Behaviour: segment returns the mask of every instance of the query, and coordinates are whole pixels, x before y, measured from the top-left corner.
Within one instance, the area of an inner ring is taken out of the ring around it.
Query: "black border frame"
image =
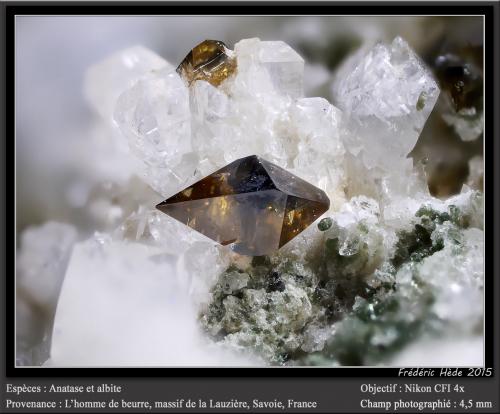
[[[498,52],[498,39],[494,37],[494,19],[498,20],[498,2],[477,2],[470,4],[436,2],[378,3],[361,1],[356,3],[336,2],[281,3],[277,2],[175,2],[166,3],[150,2],[124,2],[120,4],[103,2],[74,2],[70,3],[54,2],[9,2],[1,5],[5,14],[6,44],[6,83],[5,106],[7,110],[5,139],[6,171],[6,231],[2,232],[6,239],[5,302],[6,306],[5,363],[4,375],[10,377],[229,377],[397,377],[399,368],[387,367],[369,368],[365,367],[307,368],[225,368],[176,367],[154,368],[23,368],[15,366],[14,298],[13,294],[15,274],[14,261],[16,249],[12,242],[16,232],[15,209],[15,148],[14,144],[15,124],[15,15],[172,15],[371,15],[485,15],[485,84],[489,85],[485,92],[485,176],[485,271],[485,367],[493,368],[496,364],[495,357],[494,329],[499,320],[494,310],[495,291],[498,295],[498,282],[494,276],[499,274],[498,257],[495,253],[494,236],[498,236],[494,229],[498,228],[498,219],[494,217],[495,205],[494,189],[498,182],[498,176],[494,176],[494,154],[498,152],[499,131],[494,129],[494,114],[499,112],[494,102],[494,91],[498,82],[493,73],[500,73],[499,68],[494,66],[493,58],[494,52]],[[465,376],[467,368],[460,368]]]

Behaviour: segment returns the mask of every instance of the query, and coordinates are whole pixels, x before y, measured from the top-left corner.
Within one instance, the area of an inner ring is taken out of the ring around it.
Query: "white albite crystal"
[[[216,170],[218,166],[223,166],[226,162],[224,154],[226,149],[231,155],[235,150],[235,143],[238,142],[238,135],[242,133],[237,129],[237,122],[231,100],[224,92],[205,81],[196,81],[190,89],[191,129],[192,133],[193,147],[199,153],[202,160],[198,166],[198,171],[201,176],[205,176]]]
[[[321,351],[323,348],[326,341],[333,333],[335,329],[333,326],[325,327],[327,328],[313,325],[309,325],[304,333],[304,341],[301,347],[302,350],[309,353],[314,352]]]
[[[444,239],[445,248],[424,259],[420,264],[415,265],[417,271],[429,286],[435,297],[432,309],[435,314],[441,321],[445,321],[453,327],[455,334],[460,333],[469,335],[477,332],[482,329],[483,313],[483,286],[484,282],[483,269],[484,262],[483,258],[484,236],[480,229],[472,228],[464,230],[458,241],[454,231],[448,236],[450,224],[444,224],[442,229],[437,229],[433,236],[442,235]],[[396,281],[404,284],[411,280],[410,274],[416,270],[405,266],[396,274]]]
[[[283,41],[261,41],[257,38],[242,40],[236,44],[234,49],[238,60],[238,70],[242,69],[248,75],[258,75],[253,79],[249,76],[244,77],[249,85],[258,87],[256,91],[260,90],[265,91],[269,86],[280,94],[288,95],[294,98],[303,97],[303,83],[304,61],[300,55]],[[264,69],[266,73],[258,73],[260,68]],[[258,81],[261,85],[256,85]]]
[[[133,87],[121,94],[117,103],[114,117],[124,135],[128,138],[129,146],[147,165],[159,165],[166,164],[171,156],[178,154],[182,154],[191,150],[189,98],[188,89],[175,70],[169,69],[153,72],[136,82]]]
[[[335,224],[323,233],[327,238],[338,239],[338,254],[343,257],[359,256],[361,257],[346,264],[342,269],[336,268],[337,264],[327,263],[332,273],[348,279],[352,277],[358,277],[371,274],[382,262],[392,248],[395,239],[394,234],[383,226],[379,204],[375,200],[362,196],[351,198],[350,202],[344,203],[339,212],[331,214]]]
[[[179,259],[177,266],[178,277],[181,282],[188,290],[191,301],[199,308],[205,307],[210,302],[211,298],[210,290],[214,284],[217,278],[230,264],[232,254],[221,246],[205,238],[192,243],[190,247],[183,252]]]
[[[59,301],[52,339],[51,366],[150,366],[225,365],[247,365],[252,362],[246,357],[220,351],[220,347],[208,344],[201,334],[196,322],[196,312],[187,296],[187,292],[178,284],[175,267],[176,256],[164,254],[161,249],[141,244],[114,241],[107,237],[98,236],[75,246]]]
[[[283,41],[261,41],[258,57],[263,67],[267,69],[271,77],[273,85],[280,93],[289,95],[294,98],[303,97],[303,85],[304,61],[299,54]]]
[[[204,306],[210,299],[210,289],[217,276],[230,264],[230,258],[235,255],[229,250],[224,248],[217,243],[194,231],[187,231],[182,223],[152,208],[141,207],[130,215],[115,231],[113,235],[113,241],[126,241],[145,244],[162,250],[163,254],[171,256],[175,265],[178,283],[184,290],[188,291],[192,302],[197,306]]]
[[[471,227],[475,227],[484,231],[484,198],[481,193],[473,190],[464,185],[461,193],[446,200],[442,205],[449,206],[457,206],[463,213],[469,217],[469,224]],[[439,202],[434,201],[433,206],[439,210]]]
[[[117,241],[125,240],[131,242],[135,242],[160,248],[164,253],[175,257],[176,269],[178,276],[179,284],[188,291],[193,302],[199,305],[207,303],[210,296],[209,291],[215,279],[229,264],[231,259],[235,255],[229,250],[224,248],[212,240],[195,231],[187,231],[183,224],[151,207],[141,207],[133,213],[113,232],[113,239]]]
[[[84,91],[88,100],[95,110],[108,122],[112,119],[112,117],[117,99],[122,92],[134,84],[136,81],[149,72],[170,66],[168,62],[151,50],[143,46],[138,45],[117,52],[89,68],[85,77]]]
[[[167,195],[186,185],[191,179],[194,174],[198,159],[192,151],[190,121],[189,98],[188,89],[177,73],[172,68],[168,68],[150,73],[121,94],[117,102],[114,118],[120,129],[128,141],[130,148],[144,164],[143,178],[161,195]]]
[[[439,94],[439,88],[431,73],[419,58],[402,38],[396,37],[390,45],[379,43],[366,53],[359,53],[356,59],[347,61],[346,66],[340,69],[337,77],[333,85],[334,102],[350,117],[350,133],[347,141],[349,150],[355,155],[359,153],[368,168],[379,167],[389,172],[401,168],[407,155],[413,148],[424,125],[435,104]]]
[[[329,196],[332,202],[332,206],[338,208],[345,199],[343,188],[345,178],[343,169],[338,167],[343,165],[344,149],[341,139],[341,130],[343,126],[343,120],[341,111],[322,98],[303,98],[297,100],[292,106],[290,112],[290,119],[294,132],[296,143],[294,150],[293,172],[325,191]]]

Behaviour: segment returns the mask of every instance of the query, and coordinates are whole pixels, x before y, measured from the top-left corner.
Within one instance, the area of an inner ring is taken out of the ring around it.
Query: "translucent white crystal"
[[[142,46],[138,45],[117,52],[102,61],[97,63],[88,69],[85,78],[85,84],[84,89],[86,97],[98,113],[107,121],[111,120],[118,96],[140,78],[151,71],[167,67],[171,67],[168,62],[149,49]]]
[[[192,152],[190,120],[189,97],[188,89],[175,70],[168,68],[163,70],[152,72],[138,81],[130,88],[120,95],[117,102],[114,118],[123,134],[127,137],[130,148],[145,164],[144,176],[146,181],[157,191],[163,195],[170,195],[184,186],[194,175],[198,157]]]
[[[336,108],[323,98],[303,98],[297,100],[291,108],[290,113],[290,120],[294,133],[296,144],[294,151],[293,172],[303,178],[326,191],[333,202],[334,207],[338,207],[343,200],[342,188],[344,179],[342,169],[338,167],[343,164],[344,148],[341,140],[342,112]]]
[[[327,264],[331,274],[337,277],[349,279],[354,276],[369,275],[383,260],[393,243],[393,238],[390,232],[386,231],[382,223],[378,204],[375,200],[362,196],[352,198],[348,203],[344,203],[340,211],[332,214],[333,224],[329,229],[324,232],[325,237],[337,241],[337,248],[335,253],[343,257],[354,257],[353,261],[346,262],[341,269],[335,261]]]
[[[469,189],[465,185],[461,193],[448,199],[443,203],[445,207],[444,208],[451,206],[455,206],[459,208],[461,212],[469,217],[469,224],[471,227],[475,227],[482,230],[484,229],[484,198],[480,192]],[[434,202],[434,206],[439,203]],[[435,206],[438,210],[439,207]]]
[[[142,243],[160,248],[164,253],[172,256],[176,267],[176,276],[179,286],[188,293],[191,301],[198,306],[202,306],[208,302],[210,297],[210,290],[217,276],[229,266],[230,257],[232,253],[213,241],[195,231],[188,229],[181,223],[155,209],[143,207],[132,213],[114,233],[114,240],[119,241],[123,240]]]
[[[225,118],[230,114],[231,107],[229,97],[218,88],[205,81],[202,80],[195,82],[191,89],[191,101],[190,99],[192,116],[199,126],[205,125],[205,127],[211,128],[212,125]]]
[[[73,246],[77,239],[77,230],[71,225],[55,222],[48,222],[39,227],[29,228],[22,233],[20,250],[17,256],[17,286],[25,292],[38,305],[49,310],[55,309],[60,289]]]
[[[225,274],[225,278],[221,281],[222,285],[222,291],[226,294],[232,294],[237,292],[241,289],[247,286],[249,280],[249,276],[245,273],[242,273],[234,271],[232,272],[228,272]]]
[[[235,44],[235,52],[238,62],[238,71],[241,67],[248,74],[259,75],[253,79],[249,76],[245,77],[249,86],[257,86],[257,91],[260,89],[265,90],[266,86],[270,87],[280,94],[288,95],[294,98],[303,96],[303,83],[304,61],[300,55],[287,44],[281,41],[261,41],[257,38],[245,39]],[[264,68],[267,76],[258,73],[255,69],[259,67]],[[260,86],[256,83],[259,82]]]
[[[190,92],[191,124],[193,146],[199,153],[204,162],[199,165],[200,175],[205,176],[216,170],[218,166],[224,165],[225,161],[225,149],[233,149],[234,142],[237,142],[239,130],[234,115],[233,103],[228,96],[224,92],[205,81],[197,81],[192,86]]]
[[[184,251],[179,260],[177,270],[181,284],[187,287],[191,301],[198,307],[202,307],[209,303],[211,296],[210,291],[219,275],[229,266],[231,253],[218,244],[204,239],[192,243],[188,249]]]
[[[309,353],[314,352],[321,351],[323,348],[326,341],[334,332],[334,328],[330,326],[326,327],[318,326],[310,324],[307,327],[304,333],[304,341],[301,347],[302,350]]]
[[[194,150],[201,161],[198,168],[203,176],[237,158],[253,154],[258,154],[285,167],[296,167],[296,174],[324,188],[329,187],[336,190],[339,186],[339,169],[331,166],[338,163],[343,150],[339,135],[340,112],[322,98],[291,100],[291,89],[302,89],[303,60],[288,46],[281,42],[262,42],[258,39],[245,39],[235,44],[235,53],[238,63],[238,70],[235,76],[217,88],[204,81],[197,81],[190,89],[191,129]],[[322,174],[310,174],[311,163],[322,160]],[[323,176],[322,180],[317,180],[317,176]],[[276,79],[281,79],[282,83],[278,84]],[[290,76],[290,69],[295,74]]]
[[[423,204],[429,204],[432,199],[422,196],[421,194],[415,193],[415,197],[410,197],[392,194],[384,203],[383,218],[385,225],[393,229],[403,229],[411,226],[411,222],[415,215],[415,214]],[[438,203],[431,203],[433,207],[438,208],[436,209],[444,208],[441,203],[437,202]]]
[[[461,249],[454,249],[455,240],[445,240],[446,247],[423,261],[418,271],[426,276],[425,281],[431,284],[436,293],[436,300],[433,306],[434,311],[439,318],[454,323],[459,330],[475,330],[482,327],[483,315],[483,268],[484,264],[483,255],[484,244],[482,231],[475,228],[464,230]]]
[[[347,62],[348,68],[341,68],[339,73],[347,76],[337,78],[333,86],[334,101],[351,119],[351,131],[346,140],[349,148],[355,155],[361,151],[364,163],[370,168],[377,166],[389,171],[399,169],[407,155],[413,148],[424,125],[436,102],[439,92],[438,86],[430,72],[405,41],[397,36],[390,45],[378,43],[367,53]]]
[[[304,61],[300,55],[287,44],[282,41],[261,41],[258,57],[260,62],[268,71],[271,77],[272,82],[277,91],[284,94],[287,94],[294,98],[303,97],[303,85]]]
[[[477,211],[479,202],[477,192],[469,191],[443,202],[436,201],[431,207],[436,211],[449,211],[452,206],[458,207],[462,215],[476,218],[468,222],[465,229],[460,229],[449,220],[437,225],[431,236],[434,245],[440,244],[444,247],[420,261],[406,265],[400,268],[396,275],[399,292],[411,291],[416,276],[425,282],[427,287],[434,297],[431,310],[447,328],[451,332],[456,335],[473,335],[482,329],[483,316],[484,254],[484,234],[482,230],[481,212]],[[451,211],[451,219],[457,222],[457,218]]]
[[[293,161],[290,171],[294,173],[322,189],[329,195],[333,208],[338,208],[346,198],[343,190],[345,177],[343,171],[344,154],[345,150],[341,138],[341,131],[343,127],[343,118],[340,111],[323,98],[303,98],[296,101],[291,107],[289,114],[289,129],[283,132],[284,136],[290,137],[285,147],[290,157]]]
[[[141,206],[127,217],[123,222],[113,233],[113,239],[119,241],[125,241],[138,242],[160,248],[165,252],[175,255],[179,257],[197,242],[208,242],[212,245],[217,245],[217,243],[212,241],[201,234],[190,230],[186,231],[185,225],[154,208],[155,202],[151,202],[150,205]]]
[[[78,176],[71,180],[70,184],[65,192],[65,198],[72,207],[81,208],[79,214],[86,216],[90,213],[89,205],[95,201],[96,197],[103,198],[112,206],[118,192],[140,194],[138,197],[142,196],[143,191],[138,191],[137,186],[138,179],[137,175],[140,170],[141,163],[136,157],[132,155],[127,143],[119,129],[110,120],[106,121],[96,118],[90,129],[82,131],[82,139],[75,144],[73,149],[75,158],[74,165],[78,172]],[[101,227],[101,223],[109,221],[104,217],[109,214],[105,212],[98,215],[90,214],[88,226],[104,230],[107,227]],[[122,196],[119,205],[126,208],[132,200],[137,199],[136,196],[126,198]],[[95,217],[97,224],[92,221]]]
[[[354,197],[347,203],[343,203],[341,210],[334,217],[339,226],[345,227],[362,221],[366,223],[375,224],[379,222],[380,218],[380,210],[379,205],[376,201],[365,196],[360,196]]]
[[[120,96],[116,106],[115,119],[123,133],[129,140],[130,147],[148,164],[152,165],[163,164],[162,160],[178,153],[182,154],[191,149],[190,134],[190,118],[188,89],[175,70],[169,69],[157,71],[136,82],[133,87],[127,90]]]
[[[225,163],[248,155],[255,154],[262,156],[270,161],[283,165],[288,163],[287,142],[281,129],[286,128],[287,112],[292,100],[289,96],[273,84],[273,79],[271,73],[260,61],[259,54],[263,43],[258,39],[245,39],[235,44],[235,54],[238,64],[238,69],[236,75],[222,86],[222,90],[230,97],[229,106],[230,111],[225,116],[217,125],[217,131],[211,133],[213,138],[210,142],[213,148],[202,155],[202,159],[211,159],[213,151],[220,154],[222,148]]]
[[[62,291],[54,324],[51,353],[51,366],[163,366],[222,365],[231,364],[246,365],[251,363],[248,358],[227,352],[222,353],[220,347],[208,345],[200,334],[196,319],[196,313],[185,292],[177,283],[173,256],[163,254],[161,249],[135,243],[117,242],[105,237],[98,237],[75,246]]]

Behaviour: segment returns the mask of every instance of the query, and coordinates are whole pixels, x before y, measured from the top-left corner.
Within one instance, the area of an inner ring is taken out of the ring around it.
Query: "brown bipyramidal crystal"
[[[297,235],[328,210],[330,202],[325,193],[321,190],[281,168],[257,156],[253,155],[235,161],[169,198],[156,206],[161,211],[223,245],[230,245],[233,250],[239,254],[253,256],[267,255],[278,249]]]
[[[215,40],[205,40],[192,49],[176,69],[179,74],[189,85],[196,80],[203,80],[208,82],[215,86],[220,85],[223,81],[234,73],[236,69],[236,59],[230,56],[230,51],[223,42]]]

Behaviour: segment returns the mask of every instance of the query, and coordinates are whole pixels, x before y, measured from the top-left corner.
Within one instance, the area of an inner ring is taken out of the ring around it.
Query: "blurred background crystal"
[[[17,365],[72,364],[74,358],[58,345],[55,360],[49,360],[55,311],[63,282],[83,293],[77,308],[64,301],[68,314],[97,316],[90,307],[100,273],[114,274],[98,269],[86,283],[81,272],[93,263],[107,269],[104,257],[119,257],[112,243],[133,243],[124,249],[155,274],[172,272],[177,280],[163,283],[165,290],[179,290],[178,304],[167,302],[162,314],[184,310],[188,315],[207,314],[211,289],[229,264],[245,270],[250,264],[178,226],[183,226],[148,207],[239,157],[257,152],[321,188],[330,195],[334,229],[340,236],[328,268],[336,269],[335,257],[355,257],[341,273],[370,274],[397,241],[393,229],[412,228],[415,214],[431,194],[434,208],[447,209],[454,202],[472,223],[434,229],[429,237],[453,240],[453,231],[459,231],[463,249],[457,256],[452,243],[422,262],[422,273],[427,268],[440,269],[428,286],[438,286],[455,278],[454,290],[438,291],[434,313],[456,327],[458,315],[471,327],[478,327],[477,306],[454,315],[463,300],[480,300],[481,283],[465,279],[466,272],[480,273],[481,261],[473,256],[481,250],[482,219],[469,189],[483,191],[482,17],[146,17],[53,17],[21,16],[16,20],[16,224],[17,228],[16,357]],[[169,74],[193,46],[205,39],[219,39],[241,56],[243,68],[228,86],[238,97],[230,102],[223,90],[199,81],[189,90]],[[191,353],[199,364],[259,364],[259,357],[234,354],[236,347],[212,357],[198,350],[207,340],[186,318],[186,330],[180,330],[175,343],[162,336],[166,350],[187,350],[180,363]],[[300,363],[312,364],[324,361],[313,353],[339,343],[329,327],[316,320],[286,346],[312,354]],[[122,341],[130,341],[126,327],[114,324],[109,314],[108,327],[116,339],[88,346],[80,361],[105,363]],[[305,257],[319,244],[315,229],[308,229],[278,257],[294,257],[298,266],[313,259]],[[392,138],[404,131],[398,157],[385,157],[385,145],[374,131],[394,127]],[[436,364],[413,345],[394,356],[393,363]],[[362,103],[371,111],[368,125],[359,104],[343,93],[358,86],[377,92]],[[469,332],[456,331],[462,351],[475,361],[480,342]],[[84,339],[84,333],[63,318],[57,332],[67,345]],[[400,277],[403,284],[410,271],[404,266],[396,275],[381,268],[369,284]],[[409,118],[399,117],[398,123],[385,117],[394,103],[406,105]],[[132,270],[123,272],[128,291],[145,289]],[[149,344],[131,341],[131,354],[139,362],[154,363],[139,352]],[[423,82],[404,95],[398,75]],[[401,334],[371,336],[372,343],[388,344]],[[400,161],[400,174],[381,174],[395,158]],[[373,68],[388,82],[382,87],[369,77]],[[454,345],[451,336],[439,345],[445,354]],[[356,233],[367,230],[365,246],[356,242]],[[161,364],[173,364],[167,351],[158,355]],[[355,318],[346,321],[345,326],[366,327]],[[422,349],[435,344],[432,339],[421,338]],[[355,255],[360,251],[371,254],[367,263]],[[380,51],[390,62],[374,63]],[[128,359],[122,354],[107,362],[120,363]],[[264,344],[270,353],[280,338]],[[354,122],[361,126],[356,134],[348,134]],[[363,363],[380,363],[371,353]],[[293,132],[293,140],[276,139]],[[257,306],[255,296],[245,306]],[[137,244],[152,249],[147,255]],[[293,283],[289,273],[282,283]],[[249,340],[242,331],[238,340]],[[341,287],[356,292],[352,285]],[[295,290],[295,299],[304,292]]]

